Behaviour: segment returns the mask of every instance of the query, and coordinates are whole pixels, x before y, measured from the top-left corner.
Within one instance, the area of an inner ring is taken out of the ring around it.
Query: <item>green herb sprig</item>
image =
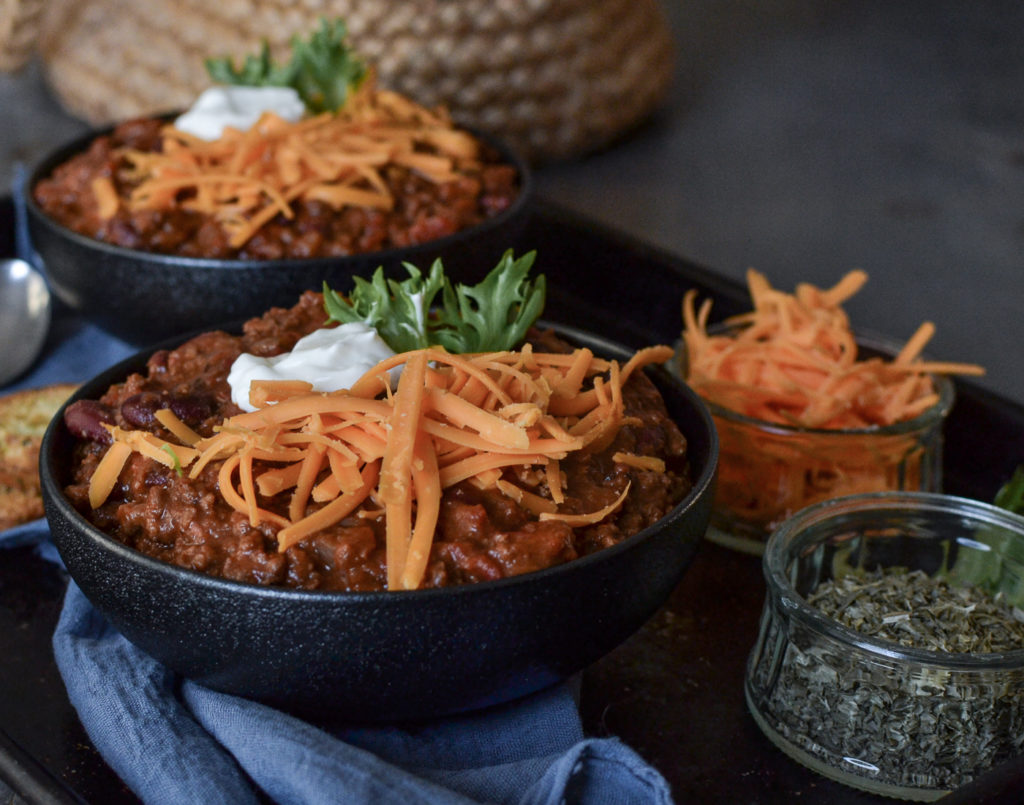
[[[994,504],[1017,514],[1024,514],[1024,465],[1019,465],[1011,476],[998,491],[994,499]]]
[[[975,542],[988,547],[988,551],[981,548],[958,551],[955,562],[949,571],[961,584],[971,584],[985,589],[994,594],[999,593],[1012,605],[1024,608],[1024,583],[1017,569],[1024,560],[1024,548],[1018,546],[1006,530],[988,527],[979,527],[970,537]],[[1024,514],[1024,465],[1020,465],[999,489],[993,499],[994,505],[1018,514]]]
[[[309,111],[315,114],[339,109],[367,75],[367,67],[347,43],[347,29],[343,21],[321,19],[319,28],[306,42],[296,35],[291,41],[292,54],[289,62],[280,65],[272,59],[268,42],[264,38],[259,54],[247,56],[238,68],[231,57],[212,58],[205,61],[207,72],[215,82],[230,85],[291,87],[296,90]]]
[[[324,303],[330,321],[342,323],[361,322],[375,328],[383,340],[397,353],[437,345],[453,353],[466,353],[507,350],[518,344],[542,312],[546,296],[546,282],[543,275],[528,279],[536,254],[532,251],[516,258],[510,249],[481,282],[473,286],[453,283],[445,276],[442,260],[435,260],[426,276],[413,264],[403,263],[410,277],[402,281],[387,278],[379,267],[369,281],[356,276],[352,292],[347,297],[323,285]],[[434,304],[440,293],[440,304]]]

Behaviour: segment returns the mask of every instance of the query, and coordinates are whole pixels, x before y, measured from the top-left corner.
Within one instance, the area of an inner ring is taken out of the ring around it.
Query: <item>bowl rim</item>
[[[509,144],[490,134],[471,127],[456,125],[497,151],[501,159],[515,168],[519,181],[519,191],[513,201],[506,209],[472,226],[438,238],[420,243],[340,256],[290,257],[271,259],[195,257],[135,249],[114,244],[76,232],[49,216],[36,202],[33,190],[40,181],[73,156],[85,152],[93,141],[112,132],[119,125],[115,123],[80,135],[44,155],[33,165],[20,189],[29,217],[59,237],[81,248],[97,252],[99,257],[144,261],[172,269],[233,271],[277,268],[285,264],[315,267],[324,264],[377,261],[383,264],[392,264],[397,260],[424,251],[442,251],[471,235],[483,235],[506,224],[520,215],[532,204],[535,182],[532,170],[526,159]],[[178,113],[173,112],[147,116],[156,119],[173,119]]]
[[[809,604],[804,596],[797,592],[788,577],[786,555],[808,547],[797,537],[787,552],[787,539],[809,527],[838,515],[862,512],[896,512],[905,511],[957,513],[980,524],[990,524],[1021,533],[1024,539],[1024,517],[990,503],[940,492],[898,491],[883,491],[842,496],[812,504],[799,511],[776,528],[767,541],[761,565],[768,589],[767,607],[775,596],[788,617],[831,641],[849,645],[877,658],[957,671],[1011,670],[1024,668],[1024,648],[1001,652],[950,652],[907,646],[861,633],[840,623]]]
[[[954,381],[948,375],[929,373],[939,398],[936,403],[910,419],[898,421],[889,425],[878,425],[860,428],[826,428],[784,424],[749,416],[702,397],[713,415],[729,423],[753,427],[763,432],[781,436],[810,435],[838,437],[849,435],[875,438],[915,433],[941,422],[947,417],[955,402],[956,393]],[[853,335],[857,345],[891,356],[898,354],[901,344],[898,340],[867,330],[856,330]],[[681,338],[677,351],[676,370],[685,382],[685,372],[682,365],[685,358],[685,344]],[[722,323],[708,328],[709,334],[716,334],[732,328]]]
[[[122,559],[155,573],[168,574],[171,578],[212,591],[241,593],[257,600],[282,599],[320,603],[343,601],[367,605],[411,599],[429,600],[438,597],[486,595],[506,588],[542,584],[550,576],[567,572],[568,568],[584,567],[608,561],[684,517],[702,499],[711,495],[717,471],[718,437],[712,418],[702,398],[686,384],[662,366],[650,366],[644,368],[685,398],[703,426],[708,446],[705,463],[682,499],[660,520],[616,544],[570,561],[538,570],[494,580],[441,587],[390,591],[305,590],[280,586],[267,586],[233,580],[182,567],[156,558],[123,544],[91,523],[70,503],[57,479],[51,460],[55,442],[64,426],[63,415],[68,406],[99,389],[100,393],[147,360],[155,352],[180,345],[199,333],[239,326],[240,322],[231,322],[220,328],[203,328],[193,333],[175,337],[136,352],[83,383],[65,402],[52,419],[43,437],[40,454],[40,476],[45,497],[75,529]],[[595,333],[539,319],[536,325],[554,329],[569,339],[579,338],[589,342],[592,347],[628,355],[632,349]],[[700,541],[701,535],[693,540],[695,550]],[[684,433],[688,443],[693,443],[689,434]]]

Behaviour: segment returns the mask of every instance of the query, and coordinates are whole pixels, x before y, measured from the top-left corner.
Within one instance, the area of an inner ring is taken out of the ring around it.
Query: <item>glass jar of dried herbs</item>
[[[932,800],[967,782],[1002,760],[1024,753],[1024,596],[1024,519],[992,505],[930,493],[881,493],[840,498],[805,509],[777,530],[767,545],[764,562],[768,591],[759,637],[747,664],[746,697],[753,716],[767,736],[795,759],[834,779],[876,793],[917,800]]]

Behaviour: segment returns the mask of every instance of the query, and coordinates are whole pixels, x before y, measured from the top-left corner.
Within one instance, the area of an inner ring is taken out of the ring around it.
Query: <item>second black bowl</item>
[[[457,281],[476,281],[497,264],[505,250],[516,245],[532,194],[532,179],[528,163],[506,146],[479,134],[475,134],[498,154],[502,162],[515,166],[519,180],[519,193],[509,208],[465,230],[425,243],[341,257],[321,257],[272,260],[194,258],[129,249],[82,235],[53,220],[35,201],[30,190],[59,165],[88,148],[92,140],[106,132],[93,132],[72,142],[43,159],[33,170],[25,186],[28,230],[33,244],[45,265],[48,281],[59,299],[104,330],[140,346],[215,325],[256,316],[275,306],[290,306],[304,290],[320,290],[324,281],[340,292],[349,291],[353,275],[368,276],[380,265],[389,275],[405,278],[402,262],[410,262],[426,271],[435,258],[443,258],[446,275]]]

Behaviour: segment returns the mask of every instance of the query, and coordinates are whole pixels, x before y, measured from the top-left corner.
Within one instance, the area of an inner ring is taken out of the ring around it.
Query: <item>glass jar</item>
[[[751,714],[766,736],[794,759],[828,777],[872,793],[923,801],[936,799],[998,763],[1024,752],[1024,649],[994,653],[954,653],[910,647],[854,631],[808,603],[808,596],[822,583],[848,574],[890,568],[944,576],[953,584],[967,584],[1002,593],[1015,607],[1024,606],[1024,518],[985,503],[931,493],[877,493],[847,497],[810,506],[785,522],[771,536],[762,559],[768,588],[759,636],[748,662],[745,693]]]
[[[953,381],[943,376],[931,377],[938,401],[913,419],[885,426],[841,430],[790,426],[746,416],[705,399],[719,435],[720,448],[717,487],[707,539],[759,556],[772,530],[805,506],[836,497],[880,491],[942,491],[943,426],[955,399]],[[859,335],[857,339],[860,355],[894,356],[900,347],[877,336]],[[686,378],[684,346],[678,350],[681,375]],[[712,328],[712,334],[728,328]]]

